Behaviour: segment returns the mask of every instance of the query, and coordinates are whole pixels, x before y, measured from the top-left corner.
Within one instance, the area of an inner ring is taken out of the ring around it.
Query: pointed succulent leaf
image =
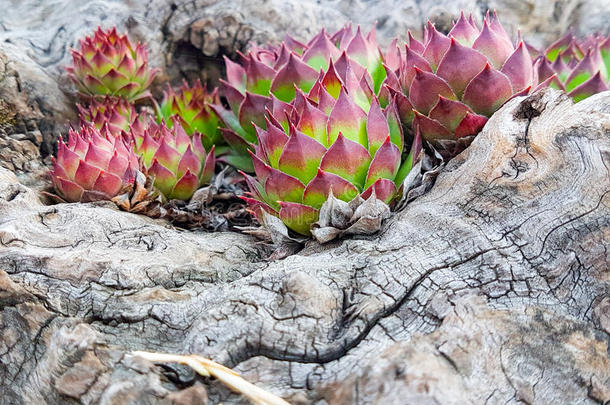
[[[225,97],[234,115],[237,115],[239,111],[239,107],[245,97],[243,93],[233,86],[224,80],[220,78],[220,86],[222,93]]]
[[[317,209],[321,207],[328,197],[331,191],[336,198],[348,202],[350,201],[358,195],[358,191],[353,184],[339,176],[319,169],[317,174],[306,187],[303,196],[303,203]]]
[[[414,116],[413,111],[413,107],[407,96],[400,92],[390,87],[387,87],[388,91],[390,95],[394,100],[399,116],[401,122],[405,125],[410,125],[412,121]]]
[[[286,36],[285,34],[284,44],[286,45],[287,49],[299,55],[302,55],[304,51],[307,47],[304,44],[287,34]]]
[[[322,30],[319,34],[315,36],[307,50],[304,51],[302,60],[316,71],[328,69],[330,61],[337,59],[340,55],[339,49],[332,43],[324,30]]]
[[[397,107],[393,99],[383,112],[387,120],[390,135],[390,139],[393,144],[396,145],[399,150],[402,150],[404,145],[404,137]]]
[[[296,232],[306,236],[310,235],[310,229],[312,224],[318,220],[319,212],[318,210],[307,205],[291,202],[280,202],[280,207],[279,216],[286,226]]]
[[[574,99],[574,102],[578,102],[592,95],[609,89],[609,86],[605,83],[601,77],[601,73],[598,71],[595,75],[585,82],[581,84],[567,94]]]
[[[316,140],[308,136],[297,130],[293,126],[288,140],[284,146],[278,164],[279,170],[298,179],[305,185],[315,176],[321,160],[326,152],[326,148]]]
[[[508,77],[502,73],[492,68],[488,63],[483,70],[476,76],[472,80],[465,89],[463,100],[465,104],[472,108],[475,112],[489,117],[496,111],[511,97],[512,93],[511,83]]]
[[[62,178],[60,177],[56,179],[55,185],[59,194],[67,201],[72,202],[77,202],[81,201],[85,190],[80,185],[75,182],[68,179]]]
[[[505,74],[510,80],[513,92],[517,92],[527,87],[532,85],[533,71],[533,66],[531,61],[531,57],[526,47],[523,42],[520,42],[516,49],[506,61],[502,67],[501,72]]]
[[[241,137],[242,139],[251,141],[253,139],[250,133],[246,132],[246,131],[241,125],[238,116],[233,113],[233,111],[225,109],[222,105],[210,105],[210,107],[228,129],[229,127],[231,131]],[[220,128],[221,134],[222,134],[224,128]],[[242,101],[242,105],[245,99],[245,97]]]
[[[387,119],[380,106],[378,100],[373,99],[367,118],[366,128],[368,140],[368,150],[373,156],[377,150],[385,141],[390,134],[390,130]]]
[[[329,116],[327,125],[328,144],[332,144],[337,138],[340,132],[347,138],[352,140],[366,147],[367,146],[366,123],[366,114],[361,108],[357,106],[344,89],[342,89],[338,98]]]
[[[409,48],[414,52],[418,54],[423,54],[425,50],[425,48],[424,44],[415,38],[412,34],[410,30],[409,30],[407,34],[408,40],[408,48]]]
[[[396,196],[397,188],[394,182],[385,178],[381,178],[376,181],[364,191],[361,195],[362,198],[366,200],[371,197],[374,192],[376,198],[386,203],[386,204],[390,204],[395,197]]]
[[[159,147],[155,153],[153,160],[156,160],[162,165],[173,173],[177,173],[178,169],[178,165],[182,154],[167,142],[161,142]]]
[[[246,140],[253,143],[255,142],[256,132],[253,124],[262,127],[265,125],[265,110],[270,107],[272,102],[270,98],[265,96],[253,94],[246,91],[246,95],[240,107],[239,116],[239,123],[247,135]]]
[[[76,183],[80,185],[85,189],[89,190],[93,188],[98,176],[100,175],[101,169],[93,165],[88,163],[84,160],[80,160],[76,171],[74,175],[74,179]]]
[[[416,73],[409,92],[409,98],[413,106],[421,113],[426,114],[432,109],[437,102],[439,96],[454,100],[457,98],[446,81],[430,72],[425,72],[417,68],[414,69]]]
[[[210,184],[211,181],[214,175],[215,167],[216,163],[215,150],[215,146],[212,146],[208,154],[205,158],[204,162],[203,167],[199,176],[199,184],[202,185]]]
[[[385,55],[385,61],[386,73],[388,69],[393,71],[397,70],[400,66],[400,62],[402,58],[400,50],[398,46],[398,38],[394,38],[388,48],[388,50]]]
[[[336,174],[361,189],[364,184],[368,168],[371,161],[371,156],[367,150],[361,145],[346,138],[340,133],[337,139],[326,152],[321,160],[320,167],[324,172]]]
[[[183,200],[188,200],[195,192],[199,187],[199,178],[188,169],[185,174],[178,180],[174,186],[169,198]]]
[[[366,74],[368,74],[365,67],[356,62],[351,60],[345,51],[341,55],[334,63],[335,70],[343,83],[347,86],[350,81],[357,83],[359,83],[361,78]]]
[[[327,122],[328,118],[326,114],[311,104],[310,102],[306,101],[301,115],[297,125],[297,129],[302,132],[315,139],[323,145],[327,146],[329,145],[327,133]]]
[[[397,188],[400,189],[404,182],[407,176],[418,160],[422,151],[422,140],[420,131],[416,129],[414,138],[408,155],[401,165],[395,177],[394,182]]]
[[[171,171],[166,168],[155,159],[153,159],[152,165],[148,169],[148,174],[154,178],[154,184],[156,188],[158,188],[161,193],[169,198],[172,194],[172,192],[177,180],[175,176]]]
[[[428,117],[437,121],[450,131],[453,132],[468,113],[473,112],[470,108],[461,102],[448,99],[440,95],[438,102],[430,112]]]
[[[256,177],[263,185],[271,173],[272,167],[264,161],[257,155],[251,151],[248,151],[252,159],[254,170]]]
[[[351,58],[357,62],[362,66],[366,68],[369,64],[369,54],[370,54],[367,41],[363,35],[360,26],[358,26],[355,34],[349,43],[346,49],[347,55]]]
[[[468,84],[477,74],[483,70],[487,62],[486,57],[479,52],[471,48],[462,45],[452,37],[451,42],[449,47],[438,67],[436,74],[447,82],[455,94],[458,98],[462,97],[464,90]]]
[[[400,75],[399,79],[401,84],[402,89],[408,94],[413,80],[416,74],[415,67],[422,71],[428,72],[432,72],[429,62],[425,59],[419,54],[415,52],[408,47],[406,47],[405,53],[405,57],[404,62],[400,69]]]
[[[272,207],[277,208],[279,201],[294,202],[298,202],[302,201],[305,186],[296,178],[280,171],[272,168],[270,173],[265,183],[264,188],[268,201]]]
[[[389,136],[382,146],[378,150],[374,156],[368,170],[365,184],[365,188],[367,188],[377,181],[378,179],[383,178],[390,180],[394,180],[399,168],[401,151],[391,142]]]
[[[229,84],[240,92],[245,94],[246,86],[246,72],[244,68],[240,65],[232,61],[225,56],[224,57],[225,64],[226,70],[226,76]]]
[[[468,112],[454,131],[454,137],[457,138],[468,136],[476,135],[482,130],[488,119],[484,116]]]
[[[232,150],[242,155],[248,153],[246,152],[252,148],[252,144],[248,142],[241,136],[233,131],[229,129],[221,128],[221,133],[225,141],[229,146]]]
[[[285,132],[289,132],[290,123],[290,119],[295,113],[295,107],[291,104],[286,103],[282,101],[271,95],[272,102],[271,105],[271,111],[266,111],[266,116],[270,116],[277,121]],[[297,92],[301,92],[299,89]]]
[[[177,169],[176,174],[178,178],[182,177],[187,171],[198,173],[201,171],[201,165],[202,163],[200,157],[195,154],[192,150],[190,144],[180,158]]]
[[[427,23],[426,30],[428,37],[425,49],[422,55],[429,63],[433,71],[437,71],[436,70],[449,47],[451,41],[443,34],[437,31],[433,24],[429,20]]]
[[[491,16],[488,10],[486,18],[489,22],[489,27],[493,31],[507,42],[511,43],[511,39],[500,22],[496,11],[492,11]]]
[[[504,63],[513,52],[514,49],[512,43],[495,31],[491,29],[487,20],[483,23],[483,28],[478,38],[473,42],[473,48],[486,56],[495,69],[500,69]]]
[[[288,141],[288,137],[283,130],[272,124],[267,121],[267,130],[263,130],[258,127],[256,127],[257,132],[258,144],[261,148],[271,166],[278,169],[279,158],[285,145]]]
[[[462,10],[460,17],[449,32],[449,36],[454,38],[461,44],[465,46],[471,47],[476,39],[479,35],[478,29],[470,24],[466,18]]]
[[[271,84],[271,92],[280,100],[288,102],[295,98],[295,86],[308,93],[319,76],[316,71],[298,58],[291,54],[286,64],[278,71]]]
[[[339,95],[339,93],[343,84],[336,71],[333,64],[332,59],[329,66],[321,81],[322,86],[326,89],[331,96],[336,99]]]
[[[413,126],[419,130],[423,139],[430,141],[430,140],[443,139],[453,139],[453,134],[449,129],[445,127],[438,121],[421,114],[414,110],[415,116],[413,122]]]
[[[251,56],[248,60],[248,63],[246,67],[246,90],[255,94],[268,95],[271,87],[271,82],[276,74],[275,70]]]

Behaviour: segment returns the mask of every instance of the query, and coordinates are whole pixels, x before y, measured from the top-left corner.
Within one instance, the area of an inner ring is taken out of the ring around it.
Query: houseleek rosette
[[[312,91],[306,96],[300,90],[283,115],[271,113],[266,120],[266,129],[256,126],[257,145],[251,154],[255,172],[254,178],[245,174],[251,193],[251,198],[245,198],[256,214],[261,215],[262,211],[279,217],[288,228],[302,235],[310,235],[311,225],[318,220],[320,209],[330,196],[348,202],[358,197],[365,199],[374,197],[389,205],[394,200],[419,150],[412,150],[408,159],[402,160],[403,135],[396,108],[393,101],[383,110],[374,94],[370,96],[370,101],[359,105],[360,87],[350,90],[342,83],[331,64],[326,75],[312,87]]]
[[[188,135],[192,135],[196,132],[200,133],[204,147],[208,149],[217,144],[221,139],[219,128],[219,120],[215,113],[209,106],[213,104],[220,104],[217,88],[210,92],[197,80],[193,86],[190,86],[184,81],[182,86],[176,91],[169,87],[165,93],[158,112],[158,120],[163,121],[170,129],[173,125],[173,119],[177,119]]]
[[[98,28],[92,36],[88,36],[80,42],[79,50],[72,49],[73,65],[67,68],[68,74],[77,87],[80,93],[87,96],[114,96],[133,101],[148,95],[148,88],[159,70],[149,68],[147,49],[145,45],[139,43],[134,46],[126,36],[117,34],[116,28],[105,30]]]
[[[123,132],[128,132],[131,125],[137,125],[136,121],[140,119],[133,105],[124,99],[112,97],[106,97],[101,100],[91,99],[89,104],[85,106],[77,104],[81,124],[89,123],[94,125],[99,131],[106,123],[110,132],[115,136],[119,136]]]
[[[207,153],[202,143],[201,133],[195,132],[190,138],[181,126],[178,120],[175,118],[171,130],[164,123],[158,124],[152,123],[142,130],[132,130],[129,135],[133,138],[135,153],[141,157],[141,161],[148,175],[154,178],[154,185],[163,195],[167,199],[189,200],[197,189],[209,183],[214,173],[215,159],[213,145]]]
[[[350,26],[346,26],[332,35],[323,30],[305,45],[289,37],[278,46],[266,48],[255,47],[246,55],[242,55],[241,65],[226,58],[227,81],[222,80],[222,90],[231,108],[226,109],[218,105],[213,107],[227,128],[221,130],[227,142],[232,146],[234,153],[225,160],[243,170],[252,171],[252,164],[246,152],[258,141],[253,124],[266,129],[265,115],[267,109],[271,111],[287,130],[285,118],[278,110],[290,108],[286,106],[293,101],[298,90],[309,93],[322,75],[332,65],[345,84],[350,75],[357,82],[365,80],[372,94],[377,94],[386,75],[382,62],[382,57],[377,44],[374,30],[365,36],[359,28],[354,32]],[[388,100],[382,99],[382,105],[386,105]]]
[[[610,89],[610,36],[606,37],[600,35],[596,35],[580,40],[574,37],[572,33],[568,33],[547,48],[536,60],[536,66],[539,80],[551,80],[550,87],[566,91],[576,102],[580,101],[594,94]]]
[[[495,15],[486,15],[482,28],[478,27],[472,18],[466,18],[463,13],[447,35],[440,33],[429,21],[425,30],[424,43],[410,36],[404,50],[391,49],[388,58],[389,70],[385,85],[396,98],[402,122],[419,131],[424,139],[436,144],[476,135],[483,128],[489,117],[507,101],[516,96],[528,94],[538,82],[527,47],[521,40],[515,46]],[[544,82],[539,87],[545,86],[549,82]]]
[[[133,187],[139,167],[138,158],[130,146],[123,138],[112,135],[106,124],[100,131],[90,124],[85,124],[78,130],[71,129],[68,134],[68,144],[60,139],[56,158],[52,158],[53,168],[50,173],[53,184],[59,196],[69,202],[85,202],[101,200],[110,200],[123,191],[128,191]]]

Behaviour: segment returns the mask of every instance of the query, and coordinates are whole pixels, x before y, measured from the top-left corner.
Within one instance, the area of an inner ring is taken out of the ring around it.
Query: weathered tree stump
[[[0,170],[0,404],[148,404],[193,403],[206,390],[212,402],[237,403],[244,401],[214,382],[200,380],[184,367],[159,367],[128,355],[133,350],[198,353],[235,368],[251,381],[295,403],[592,404],[610,402],[610,271],[610,92],[601,93],[575,105],[562,93],[549,90],[511,101],[498,112],[468,149],[449,163],[430,192],[387,220],[381,233],[372,237],[342,240],[323,246],[313,243],[298,254],[279,261],[265,262],[265,252],[253,238],[235,233],[183,232],[159,221],[115,210],[111,204],[78,204],[42,205],[34,191],[18,183],[11,171]]]

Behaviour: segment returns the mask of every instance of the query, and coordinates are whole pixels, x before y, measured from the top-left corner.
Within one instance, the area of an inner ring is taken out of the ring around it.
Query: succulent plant
[[[394,49],[389,52],[388,64],[397,70],[390,69],[385,85],[389,92],[396,95],[401,119],[406,124],[411,124],[420,131],[423,138],[429,141],[453,140],[478,134],[490,116],[512,97],[528,94],[537,81],[528,50],[521,40],[515,47],[495,14],[485,16],[482,29],[478,28],[471,16],[467,18],[462,14],[447,36],[441,33],[429,21],[426,27],[423,43],[410,36],[404,52]]]
[[[207,153],[203,146],[200,133],[194,132],[190,138],[181,126],[179,119],[175,118],[171,129],[163,123],[159,124],[151,123],[143,131],[133,130],[129,133],[133,136],[135,153],[141,157],[141,162],[146,169],[148,175],[154,177],[154,186],[168,199],[189,200],[198,188],[209,183],[214,173],[215,159],[213,145]]]
[[[359,28],[354,32],[349,24],[330,36],[324,29],[305,45],[289,37],[278,46],[269,48],[254,47],[247,55],[242,55],[243,60],[241,65],[226,58],[227,81],[221,80],[223,92],[230,106],[229,111],[217,105],[214,109],[227,128],[222,130],[223,135],[228,143],[235,149],[243,153],[234,155],[232,163],[245,170],[251,171],[252,167],[244,152],[253,144],[257,142],[256,133],[252,123],[265,129],[264,117],[267,109],[273,109],[276,117],[282,118],[282,114],[277,110],[289,108],[287,106],[296,96],[297,88],[306,93],[310,92],[323,73],[332,63],[345,82],[348,65],[357,81],[366,80],[375,95],[380,88],[386,74],[382,62],[382,57],[377,44],[374,29],[366,37]],[[332,92],[336,93],[337,87]]]
[[[89,105],[85,107],[79,104],[77,106],[79,113],[79,118],[82,124],[88,123],[93,124],[99,131],[107,122],[109,131],[115,136],[119,136],[123,131],[128,132],[131,125],[135,125],[139,117],[133,105],[126,100],[114,97],[106,97],[100,101],[91,98]]]
[[[139,167],[138,158],[128,144],[120,137],[114,137],[106,126],[99,130],[92,125],[86,124],[78,131],[71,129],[68,134],[68,145],[61,138],[58,144],[57,158],[52,158],[53,168],[50,173],[54,186],[60,197],[70,202],[86,202],[111,199],[123,191],[133,186]]]
[[[572,33],[568,33],[549,46],[536,60],[535,64],[539,80],[550,80],[550,87],[563,90],[577,102],[582,100],[596,93],[610,89],[610,37],[596,36],[591,36],[582,40],[576,39]]]
[[[132,101],[149,95],[147,90],[158,71],[157,69],[150,69],[148,65],[147,47],[139,43],[134,47],[126,35],[118,35],[115,28],[104,30],[98,27],[92,37],[88,36],[81,40],[79,50],[72,49],[73,65],[67,68],[68,74],[83,95],[92,96],[102,96],[106,95],[121,97]]]
[[[420,151],[412,150],[409,158],[402,163],[403,135],[394,101],[383,110],[376,96],[370,94],[369,108],[362,108],[356,100],[358,93],[355,88],[351,91],[342,83],[331,63],[325,76],[314,85],[307,96],[299,90],[288,111],[283,114],[271,113],[266,119],[266,129],[256,126],[258,143],[252,156],[256,177],[245,174],[252,196],[244,198],[259,217],[263,210],[280,218],[287,227],[300,234],[309,235],[311,225],[317,221],[320,209],[331,193],[335,198],[348,202],[359,196],[366,200],[374,193],[376,198],[388,204],[393,201],[413,163],[413,157]],[[336,99],[330,94],[329,89],[336,93]]]
[[[200,80],[197,80],[194,86],[190,87],[186,81],[183,81],[183,85],[177,92],[168,86],[168,91],[164,92],[164,97],[158,112],[158,119],[164,121],[170,129],[173,124],[173,118],[177,118],[181,125],[188,135],[192,135],[195,132],[201,133],[204,148],[209,149],[221,139],[219,128],[219,120],[214,111],[210,108],[210,104],[220,104],[217,88],[210,93],[206,88],[202,86]]]

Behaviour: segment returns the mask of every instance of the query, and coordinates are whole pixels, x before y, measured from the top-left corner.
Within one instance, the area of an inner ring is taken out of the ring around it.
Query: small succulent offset
[[[128,132],[131,126],[136,124],[136,122],[139,118],[134,106],[126,100],[120,98],[110,97],[106,97],[100,101],[91,98],[89,105],[85,107],[79,104],[77,106],[79,113],[79,118],[82,124],[88,123],[93,124],[99,131],[107,123],[108,129],[112,135],[119,136],[123,131]]]
[[[386,83],[389,91],[397,96],[397,102],[402,121],[420,131],[423,138],[429,141],[455,140],[478,134],[490,116],[512,97],[527,94],[537,82],[528,50],[521,40],[515,47],[495,14],[486,16],[481,30],[471,17],[467,18],[462,14],[447,36],[441,33],[429,21],[426,28],[423,43],[410,36],[404,53],[397,49],[392,49],[387,58],[390,69]]]
[[[61,138],[58,144],[57,158],[52,158],[53,168],[50,173],[54,186],[60,197],[69,202],[87,202],[101,200],[109,200],[121,193],[132,188],[139,168],[138,159],[131,147],[120,137],[114,137],[106,126],[99,130],[92,125],[86,124],[78,131],[71,129],[68,134],[68,141],[67,146]]]
[[[177,118],[181,125],[189,136],[196,132],[201,134],[204,147],[208,149],[217,144],[221,139],[221,135],[219,129],[219,120],[215,113],[210,107],[211,104],[220,104],[220,100],[217,89],[209,93],[198,79],[194,86],[190,87],[186,81],[183,81],[183,85],[177,92],[168,86],[168,91],[165,92],[163,100],[158,111],[158,121],[163,120],[170,129],[173,125],[173,119]]]
[[[267,117],[266,130],[256,126],[258,143],[252,156],[256,177],[245,175],[253,198],[244,198],[259,217],[263,210],[268,213],[279,217],[287,227],[300,234],[309,235],[311,226],[318,220],[320,209],[331,195],[340,200],[348,202],[359,196],[366,200],[373,195],[388,205],[393,201],[412,165],[414,156],[420,151],[412,150],[409,158],[402,162],[403,135],[396,108],[393,101],[383,110],[376,96],[370,94],[369,108],[362,109],[356,99],[359,94],[356,87],[349,92],[331,63],[326,74],[313,87],[307,96],[300,91],[284,113],[280,115],[272,114]]]
[[[610,89],[610,36],[606,37],[599,35],[589,37],[583,40],[576,39],[571,32],[567,34],[552,44],[537,58],[535,66],[540,80],[546,80],[551,79],[550,87],[563,90],[577,102],[597,93]]]
[[[266,109],[283,108],[295,98],[298,89],[306,93],[310,91],[323,73],[333,62],[339,73],[344,72],[349,64],[358,81],[366,80],[373,93],[377,94],[386,75],[381,54],[376,41],[374,30],[365,36],[358,27],[355,33],[349,24],[330,36],[324,29],[305,45],[289,37],[278,46],[266,48],[253,47],[247,55],[242,55],[241,65],[225,58],[227,73],[227,81],[221,80],[222,90],[230,106],[229,111],[217,105],[215,110],[227,128],[222,130],[223,136],[236,150],[244,152],[257,142],[253,123],[264,129]],[[248,171],[252,170],[251,164],[244,153],[238,154],[228,162]]]
[[[98,28],[93,35],[81,40],[79,50],[72,49],[73,65],[66,68],[70,77],[76,85],[80,93],[86,96],[102,96],[106,95],[120,97],[132,101],[148,96],[148,89],[158,70],[149,68],[148,63],[147,49],[144,45],[139,43],[134,47],[126,35],[118,35],[115,27],[106,31]]]
[[[142,163],[146,170],[148,175],[154,177],[154,186],[168,199],[189,200],[198,188],[209,183],[214,173],[215,161],[213,145],[207,153],[202,144],[201,134],[194,132],[192,138],[188,136],[175,117],[171,130],[164,123],[158,124],[151,123],[143,131],[133,130],[129,133],[133,136],[135,152],[141,159]]]

